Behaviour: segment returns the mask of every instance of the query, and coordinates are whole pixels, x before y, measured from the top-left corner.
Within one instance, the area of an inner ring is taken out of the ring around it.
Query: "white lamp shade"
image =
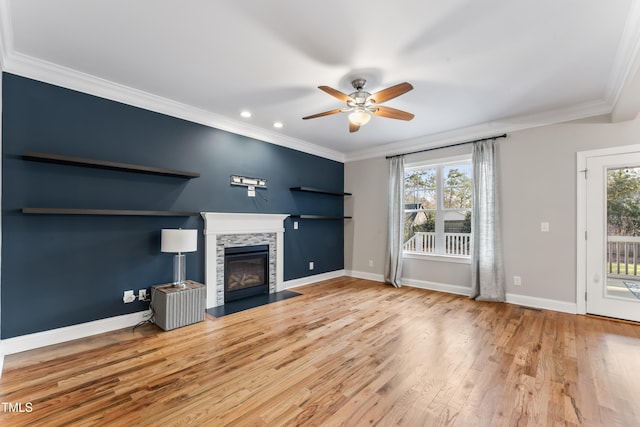
[[[172,253],[180,253],[197,251],[197,230],[193,229],[161,229],[161,252]]]

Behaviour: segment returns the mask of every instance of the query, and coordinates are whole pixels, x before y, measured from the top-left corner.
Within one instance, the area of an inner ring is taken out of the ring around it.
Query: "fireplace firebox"
[[[269,245],[255,245],[253,246],[231,247],[225,248],[224,257],[224,299],[225,303],[231,301],[261,294],[269,294]]]

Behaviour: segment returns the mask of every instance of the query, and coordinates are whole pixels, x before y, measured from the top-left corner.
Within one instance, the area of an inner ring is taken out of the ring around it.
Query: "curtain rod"
[[[386,156],[386,160],[387,159],[398,157],[425,152],[442,149],[447,148],[479,142],[483,141],[496,139],[501,138],[506,138],[508,134],[504,134],[470,141],[462,142],[448,145],[419,150],[411,152],[399,154],[394,155]]]

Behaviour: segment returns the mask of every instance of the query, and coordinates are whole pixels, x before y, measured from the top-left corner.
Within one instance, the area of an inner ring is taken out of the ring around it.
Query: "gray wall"
[[[616,146],[637,144],[640,139],[640,120],[611,124],[606,116],[594,119],[536,128],[510,133],[507,138],[498,141],[498,161],[500,166],[505,264],[508,293],[571,303],[576,303],[576,152]],[[350,207],[355,217],[345,230],[345,269],[373,278],[382,276],[385,247],[387,176],[386,162],[383,157],[346,163],[345,168],[345,188],[355,194]],[[432,261],[406,260],[403,277],[410,282],[421,282],[470,287],[470,265]],[[451,150],[441,150],[430,153],[444,158],[460,153]],[[540,225],[542,221],[550,223],[550,233],[540,233]],[[513,275],[522,276],[522,286],[513,286]],[[374,260],[374,267],[368,267],[368,259]]]

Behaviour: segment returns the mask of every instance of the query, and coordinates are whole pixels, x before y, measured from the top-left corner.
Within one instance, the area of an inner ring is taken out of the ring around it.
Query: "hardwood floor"
[[[153,325],[119,331],[7,357],[0,385],[0,402],[30,404],[32,412],[13,413],[0,409],[0,426],[56,425],[189,425],[278,426],[282,425],[409,426],[640,426],[640,325],[519,307],[514,305],[471,301],[464,297],[410,288],[396,289],[362,279],[340,278],[295,289],[301,296],[221,318],[208,317],[206,321],[164,333]]]

